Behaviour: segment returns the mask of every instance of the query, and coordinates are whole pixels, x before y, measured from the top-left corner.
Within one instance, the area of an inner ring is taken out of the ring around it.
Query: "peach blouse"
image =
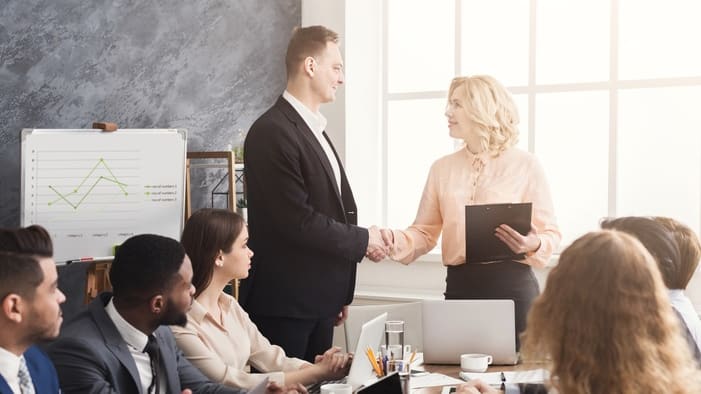
[[[507,149],[495,158],[485,153],[475,155],[465,147],[454,153],[438,159],[431,167],[414,223],[405,230],[393,230],[395,246],[389,255],[391,259],[409,264],[435,247],[437,240],[442,233],[442,259],[445,266],[465,264],[465,205],[476,204],[533,202],[532,222],[542,243],[537,252],[522,262],[532,266],[543,267],[557,248],[561,239],[555,216],[549,188],[544,172],[536,157],[529,153],[516,148]]]

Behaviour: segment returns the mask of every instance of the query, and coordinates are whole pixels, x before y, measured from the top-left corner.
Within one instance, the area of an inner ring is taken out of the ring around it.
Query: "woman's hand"
[[[497,394],[502,393],[501,391],[493,388],[487,384],[480,380],[471,380],[470,382],[461,385],[457,387],[456,394]]]
[[[501,224],[495,231],[495,236],[507,245],[513,252],[518,254],[522,253],[529,254],[535,253],[541,246],[541,241],[533,225],[531,223],[531,229],[528,234],[524,236],[506,224]]]
[[[322,372],[322,380],[340,379],[344,377],[348,374],[352,360],[352,354],[344,353],[337,347],[332,347],[326,351],[323,355],[317,355],[315,358],[315,366],[319,368]]]

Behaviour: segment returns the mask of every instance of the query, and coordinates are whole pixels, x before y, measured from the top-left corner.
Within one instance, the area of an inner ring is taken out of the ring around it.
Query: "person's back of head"
[[[241,232],[245,225],[243,218],[236,213],[229,210],[204,208],[197,211],[190,216],[184,226],[181,242],[191,261],[193,269],[193,284],[196,290],[195,297],[207,288],[212,280],[216,258],[221,253],[230,253],[234,242]]]
[[[524,340],[523,353],[525,358],[543,359],[548,357],[552,359],[551,383],[560,393],[660,393],[664,392],[685,393],[701,392],[701,378],[686,344],[679,331],[677,319],[670,307],[662,280],[654,260],[638,240],[627,234],[616,231],[601,231],[587,234],[574,242],[561,254],[558,264],[549,275],[545,290],[535,302],[529,314]]]
[[[329,42],[334,43],[338,43],[339,37],[337,33],[323,26],[317,25],[316,26],[296,27],[288,44],[285,60],[288,79],[294,78],[300,72],[302,63],[309,57],[316,57],[322,54],[326,48]]]
[[[647,217],[628,216],[624,217],[603,220],[600,226],[604,229],[618,230],[629,234],[638,239],[654,258],[661,273],[665,284],[670,289],[679,289],[679,278],[681,262],[680,252],[676,241],[672,233],[664,226],[651,218]]]
[[[37,256],[48,258],[53,257],[53,244],[50,236],[47,230],[41,226],[37,225],[32,225],[25,228],[6,228],[0,229],[0,251],[12,252]]]
[[[679,251],[680,259],[677,271],[675,276],[671,281],[672,286],[668,285],[669,288],[685,289],[697,269],[701,256],[701,243],[697,234],[690,228],[684,224],[674,219],[665,217],[653,217],[655,221],[665,227],[672,235],[676,241]]]
[[[186,317],[183,309],[187,309],[191,300],[191,287],[192,269],[184,250],[179,242],[170,238],[152,234],[144,234],[129,238],[118,248],[111,266],[109,276],[113,291],[113,297],[116,308],[148,310],[160,324],[186,324]],[[188,275],[184,277],[184,269]]]

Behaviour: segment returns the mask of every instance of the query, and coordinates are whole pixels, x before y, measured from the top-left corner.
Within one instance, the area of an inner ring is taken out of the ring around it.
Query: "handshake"
[[[375,226],[368,228],[369,237],[366,255],[368,258],[374,262],[378,262],[388,257],[394,246],[394,237],[391,229],[380,229]]]

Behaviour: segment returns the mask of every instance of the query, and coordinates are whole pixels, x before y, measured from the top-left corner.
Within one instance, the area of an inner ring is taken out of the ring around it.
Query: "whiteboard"
[[[112,132],[90,129],[23,129],[21,135],[21,226],[36,224],[44,226],[51,234],[54,244],[54,258],[58,262],[86,257],[112,256],[114,246],[137,234],[152,233],[179,239],[183,224],[186,145],[186,130],[177,129],[122,129]]]

